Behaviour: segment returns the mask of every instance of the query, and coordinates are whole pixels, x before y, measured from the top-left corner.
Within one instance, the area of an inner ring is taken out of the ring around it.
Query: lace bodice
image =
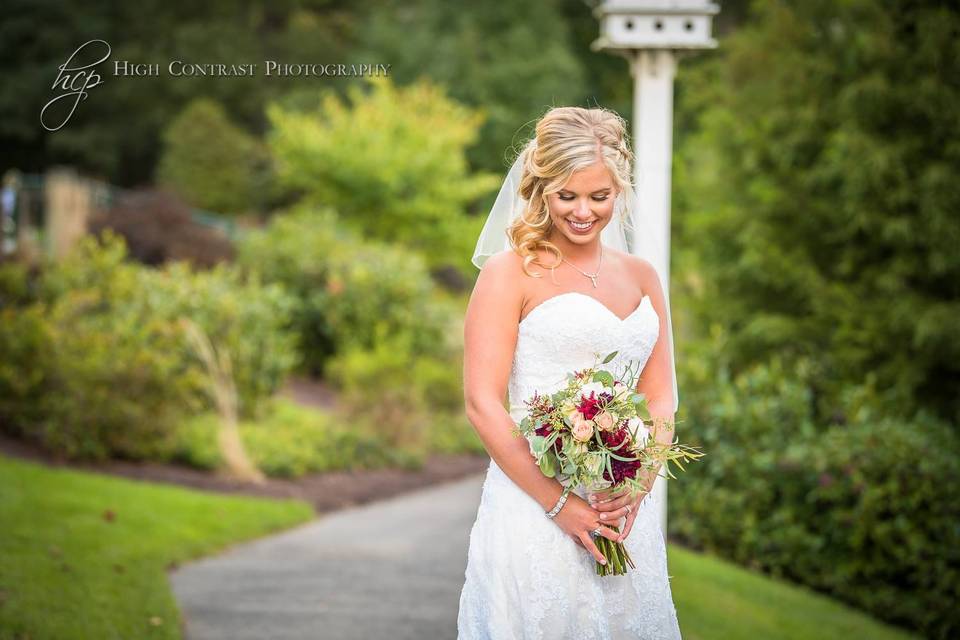
[[[640,304],[623,320],[596,298],[580,292],[567,292],[546,299],[531,310],[520,322],[508,388],[511,417],[519,421],[527,410],[522,402],[538,391],[542,394],[552,393],[566,384],[566,374],[598,363],[610,352],[619,351],[614,359],[602,367],[615,373],[621,372],[630,360],[642,372],[659,336],[659,319],[648,296],[644,296]]]

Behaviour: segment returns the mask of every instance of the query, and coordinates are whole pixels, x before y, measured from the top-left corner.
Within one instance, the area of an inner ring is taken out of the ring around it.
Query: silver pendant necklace
[[[603,252],[602,243],[600,246],[600,258],[597,271],[593,274],[588,273],[582,270],[565,259],[566,258],[561,257],[562,261],[567,263],[582,274],[590,279],[592,283],[594,288],[598,288],[597,280],[602,264]]]

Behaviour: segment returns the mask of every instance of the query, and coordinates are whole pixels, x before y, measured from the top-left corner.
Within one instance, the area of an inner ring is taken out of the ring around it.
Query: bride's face
[[[615,200],[617,195],[615,183],[609,171],[602,162],[598,161],[592,165],[573,173],[560,191],[548,195],[548,208],[554,227],[554,234],[559,232],[572,244],[588,244],[597,240],[602,230],[612,218]]]

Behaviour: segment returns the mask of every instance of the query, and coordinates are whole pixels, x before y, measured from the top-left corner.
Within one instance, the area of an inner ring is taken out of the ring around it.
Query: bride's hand
[[[571,492],[566,502],[558,513],[553,519],[556,524],[576,542],[585,548],[599,562],[605,565],[606,559],[594,543],[591,532],[599,527],[601,535],[611,540],[616,540],[619,534],[608,527],[602,526],[602,522],[598,517],[598,513],[577,495]]]
[[[631,530],[638,511],[638,507],[647,493],[645,492],[634,498],[630,497],[629,493],[625,487],[617,489],[609,489],[588,494],[591,507],[597,512],[597,516],[604,523],[617,523],[620,518],[626,518],[626,522],[615,540],[621,542],[626,539]]]

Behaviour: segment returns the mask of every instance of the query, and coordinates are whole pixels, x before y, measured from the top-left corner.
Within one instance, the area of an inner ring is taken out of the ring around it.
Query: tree
[[[684,71],[680,121],[696,122],[697,132],[684,136],[679,159],[677,246],[694,247],[701,277],[700,325],[722,324],[731,337],[728,353],[734,373],[777,352],[792,360],[808,355],[818,366],[814,391],[822,417],[831,418],[846,382],[867,382],[889,397],[891,410],[905,414],[926,406],[948,420],[960,420],[960,260],[960,182],[960,88],[951,80],[960,76],[960,15],[939,2],[849,0],[842,3],[817,0],[810,2],[754,3],[752,22],[726,39],[715,56]]]
[[[176,192],[192,205],[222,213],[242,213],[259,208],[268,200],[268,155],[260,142],[232,123],[222,106],[214,101],[202,98],[192,101],[165,131],[165,149],[157,170],[157,181]]]
[[[328,92],[322,96],[317,107],[307,112],[290,110],[274,105],[267,110],[273,128],[268,136],[280,186],[298,194],[301,203],[335,208],[345,223],[365,237],[401,243],[422,253],[432,267],[445,264],[472,270],[469,260],[482,220],[468,218],[464,213],[470,202],[494,189],[500,183],[497,175],[469,173],[464,150],[476,139],[481,115],[448,99],[442,89],[425,79],[404,88],[396,88],[389,78],[368,78],[369,92],[352,86],[345,101]]]

